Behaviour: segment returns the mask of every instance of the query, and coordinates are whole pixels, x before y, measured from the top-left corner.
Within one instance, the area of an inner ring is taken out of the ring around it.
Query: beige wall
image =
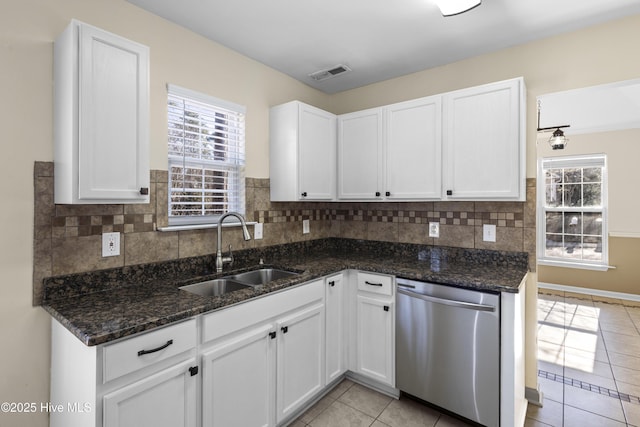
[[[640,17],[628,18],[606,25],[498,52],[329,97],[255,62],[227,50],[120,0],[15,0],[4,5],[0,20],[0,84],[4,102],[0,103],[0,119],[3,131],[3,164],[0,191],[4,201],[0,217],[4,233],[0,247],[0,379],[0,401],[44,402],[48,401],[50,322],[43,309],[31,307],[32,296],[34,192],[32,175],[34,160],[52,161],[52,42],[73,17],[151,46],[151,168],[166,169],[164,86],[168,82],[188,87],[247,106],[247,177],[268,178],[268,106],[296,99],[339,113],[522,75],[528,86],[528,177],[535,177],[535,95],[637,77],[640,62],[634,42],[640,37]],[[11,415],[0,413],[0,424],[4,427],[28,425],[38,427],[47,425],[47,414]],[[528,374],[527,384],[535,384],[535,377]],[[528,294],[535,296],[535,286],[529,285]]]
[[[640,253],[640,189],[638,185],[637,162],[640,157],[640,129],[577,135],[569,135],[569,144],[566,149],[560,152],[554,152],[546,142],[547,137],[539,139],[538,150],[538,157],[552,157],[560,155],[572,155],[598,153],[605,153],[607,157],[608,183],[609,265],[616,267],[605,272],[555,267],[540,265],[538,269],[538,278],[540,282],[581,287],[600,290],[640,295],[640,265],[637,258]]]

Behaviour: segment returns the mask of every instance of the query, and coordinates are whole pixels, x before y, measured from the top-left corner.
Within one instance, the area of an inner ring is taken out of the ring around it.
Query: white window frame
[[[538,264],[543,265],[604,271],[610,268],[608,264],[608,182],[607,159],[606,154],[581,155],[541,158],[538,160],[537,199],[537,248]],[[557,212],[565,210],[581,212],[601,212],[602,218],[602,259],[598,261],[584,260],[576,260],[568,258],[546,256],[546,212]],[[546,207],[546,190],[545,173],[548,169],[571,168],[585,168],[602,166],[602,208],[581,207],[561,208]]]
[[[235,178],[230,184],[229,191],[233,193],[228,208],[222,213],[231,212],[237,212],[244,215],[245,211],[245,138],[244,117],[246,113],[246,107],[179,86],[168,84],[167,109],[170,98],[175,97],[201,104],[205,104],[212,109],[221,112],[236,115],[242,120],[241,128],[238,139],[238,148],[239,156],[234,161],[226,162],[188,157],[168,153],[168,173],[169,177],[168,188],[168,221],[169,227],[208,225],[215,224],[221,215],[171,215],[172,201],[172,166],[180,164],[184,167],[192,166],[197,167],[206,167],[232,170]],[[168,133],[171,125],[171,119],[168,111],[167,122]],[[169,132],[166,139],[169,145]]]

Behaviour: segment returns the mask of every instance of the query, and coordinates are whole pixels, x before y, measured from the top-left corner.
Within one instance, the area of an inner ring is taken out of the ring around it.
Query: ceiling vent
[[[351,69],[347,66],[340,64],[328,69],[317,71],[308,75],[308,76],[317,81],[323,81],[351,71]]]

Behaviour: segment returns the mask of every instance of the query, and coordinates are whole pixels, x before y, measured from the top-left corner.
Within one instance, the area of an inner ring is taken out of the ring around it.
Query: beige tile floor
[[[539,383],[544,396],[543,408],[530,405],[527,414],[526,427],[602,427],[627,426],[640,427],[640,303],[570,293],[541,290],[538,305],[538,339]],[[434,427],[467,426],[468,424],[406,398],[396,400],[345,379],[331,392],[295,421],[291,426],[332,427],[346,426],[399,427],[425,426]]]
[[[552,426],[556,427],[625,426],[640,427],[640,303],[593,296],[540,289],[538,304],[538,367],[540,388],[544,395],[544,404],[541,408],[529,404],[526,427]]]

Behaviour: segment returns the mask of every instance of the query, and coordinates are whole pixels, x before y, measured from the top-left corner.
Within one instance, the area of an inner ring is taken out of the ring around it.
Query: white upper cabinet
[[[336,115],[297,101],[272,107],[270,111],[270,163],[271,201],[328,200],[335,200],[336,154]]]
[[[338,198],[358,200],[376,199],[385,200],[406,200],[439,199],[441,194],[441,96],[434,96],[339,116],[338,123]]]
[[[441,115],[442,109],[440,96],[434,96],[396,104],[385,107],[385,136],[384,153],[385,175],[384,194],[385,198],[403,200],[436,199],[441,198]]]
[[[518,78],[443,94],[443,147],[444,187],[446,199],[485,200],[525,200],[526,193],[525,188],[526,173],[525,156],[525,92],[523,78]]]
[[[74,20],[56,40],[54,46],[54,149],[55,171],[55,203],[66,204],[149,203],[149,49],[145,46],[78,21]]]
[[[381,108],[376,108],[338,116],[338,199],[355,199],[359,200],[378,199],[382,198],[382,157],[383,153],[382,140],[383,113]]]

